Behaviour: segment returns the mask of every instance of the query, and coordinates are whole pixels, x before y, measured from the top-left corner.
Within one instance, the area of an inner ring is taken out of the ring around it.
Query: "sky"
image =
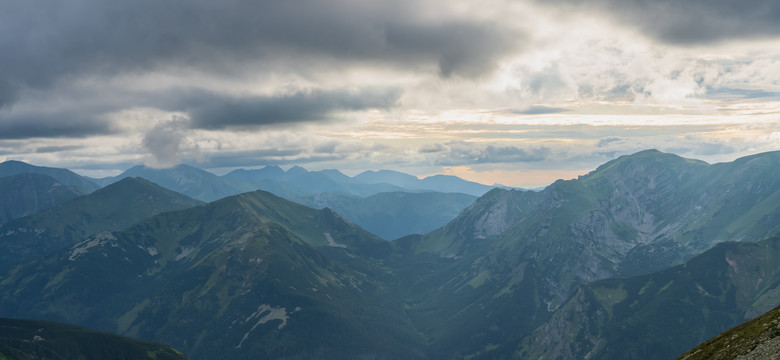
[[[64,167],[92,177],[115,175],[137,163],[161,168],[186,163],[221,174],[232,169],[298,165],[310,170],[337,169],[351,176],[365,170],[392,169],[416,175],[450,174],[487,184],[534,187],[583,174],[618,156],[652,148],[714,163],[780,148],[780,2],[773,0],[409,0],[385,1],[363,0],[116,0],[0,0],[0,160],[19,160],[42,166]]]

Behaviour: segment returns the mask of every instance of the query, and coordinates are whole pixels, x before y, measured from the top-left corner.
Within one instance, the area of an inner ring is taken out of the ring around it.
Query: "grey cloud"
[[[514,109],[506,110],[505,112],[510,114],[523,115],[531,115],[554,114],[561,113],[569,111],[569,110],[563,108],[559,108],[542,106],[531,106],[524,109]]]
[[[0,109],[0,139],[19,139],[41,137],[55,138],[60,137],[82,137],[90,135],[113,133],[115,130],[110,122],[100,119],[98,115],[87,113],[81,113],[77,111],[64,111],[60,112],[25,110],[16,111],[5,109]]]
[[[76,150],[84,148],[83,146],[78,146],[72,145],[74,146],[44,146],[38,147],[35,149],[35,153],[52,153],[66,151]]]
[[[511,38],[494,25],[468,23],[463,21],[457,22],[453,21],[438,24],[409,26],[405,24],[393,24],[387,28],[387,40],[393,47],[400,50],[413,51],[417,56],[433,58],[438,62],[439,72],[442,76],[447,77],[457,74],[468,76],[478,76],[491,70],[496,58],[513,48],[524,39]]]
[[[206,71],[231,71],[247,63],[271,63],[273,59],[287,64],[302,59],[308,60],[307,65],[318,64],[317,59],[334,59],[340,62],[369,61],[409,68],[423,68],[428,64],[436,65],[443,76],[457,75],[474,76],[489,71],[496,59],[513,50],[521,41],[488,22],[443,19],[432,23],[416,16],[416,3],[412,1],[386,2],[322,1],[315,0],[281,1],[228,0],[216,2],[204,0],[177,2],[150,0],[122,1],[76,0],[65,2],[53,0],[9,0],[0,5],[0,64],[0,106],[12,105],[23,88],[46,88],[58,81],[80,76],[104,76],[127,72],[141,72],[169,67],[194,67]]]
[[[202,89],[175,88],[146,92],[136,92],[113,88],[109,89],[101,88],[74,91],[65,87],[57,87],[58,94],[55,102],[38,99],[36,103],[26,103],[0,110],[0,139],[20,139],[36,137],[81,137],[114,133],[118,130],[107,115],[127,108],[146,107],[186,113],[191,121],[179,122],[179,129],[197,128],[203,129],[246,128],[266,125],[327,120],[333,119],[336,112],[375,109],[388,109],[394,106],[401,94],[398,88],[375,88],[324,90],[310,89],[267,96],[234,96]],[[38,92],[37,97],[45,96]]]
[[[443,144],[439,143],[435,143],[431,144],[425,144],[421,146],[418,150],[419,153],[424,153],[422,154],[431,153],[436,153],[441,152],[447,150],[447,149]]]
[[[387,109],[393,106],[400,96],[400,91],[393,89],[362,89],[358,91],[338,90],[311,90],[273,96],[257,96],[235,97],[212,93],[198,93],[180,100],[181,108],[176,110],[186,111],[191,118],[193,127],[207,129],[218,129],[234,127],[251,127],[276,124],[329,120],[334,112],[343,111],[355,111],[373,109]]]
[[[583,8],[591,8],[609,15],[618,21],[638,28],[649,35],[670,43],[681,44],[709,43],[724,40],[744,38],[761,38],[780,35],[780,2],[773,0],[687,0],[683,1],[675,0],[552,0],[539,3],[552,4],[573,4]]]
[[[186,136],[183,128],[184,122],[174,120],[174,121],[158,124],[147,132],[142,141],[142,145],[153,157],[152,161],[148,165],[155,167],[169,167],[179,163],[179,157],[183,144],[186,140]]]
[[[199,167],[208,168],[252,167],[267,165],[296,165],[307,164],[330,161],[336,161],[345,159],[345,154],[311,154],[307,153],[301,149],[277,150],[255,150],[227,153],[215,153],[208,156],[207,160],[199,163]]]
[[[476,144],[465,142],[448,143],[448,151],[440,153],[435,159],[434,164],[442,166],[452,166],[472,164],[482,164],[489,163],[493,164],[504,163],[533,162],[537,162],[549,159],[552,155],[552,151],[546,147],[531,148],[525,149],[514,146],[500,145],[488,145]]]
[[[620,137],[604,137],[606,138],[601,138],[598,142],[596,146],[599,148],[607,147],[608,146],[615,143],[622,143],[624,139]]]

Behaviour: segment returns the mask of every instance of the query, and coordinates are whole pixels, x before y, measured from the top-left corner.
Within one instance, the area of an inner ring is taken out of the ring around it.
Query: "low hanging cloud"
[[[143,148],[148,151],[151,156],[146,165],[157,168],[164,168],[176,165],[180,162],[181,155],[186,154],[198,153],[197,147],[189,147],[186,143],[185,121],[175,119],[171,121],[159,124],[147,131],[142,141]]]

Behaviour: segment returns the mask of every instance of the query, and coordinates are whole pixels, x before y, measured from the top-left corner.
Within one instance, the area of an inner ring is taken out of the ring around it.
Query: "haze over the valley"
[[[39,165],[65,167],[92,177],[115,175],[137,163],[163,167],[185,162],[221,174],[235,168],[299,165],[311,170],[337,168],[350,175],[369,169],[393,169],[420,176],[442,173],[488,184],[534,187],[559,179],[576,177],[617,156],[652,148],[714,163],[780,148],[780,3],[771,0],[731,1],[612,0],[368,1],[339,0],[321,1],[97,1],[7,0],[0,5],[0,159],[16,159]]]

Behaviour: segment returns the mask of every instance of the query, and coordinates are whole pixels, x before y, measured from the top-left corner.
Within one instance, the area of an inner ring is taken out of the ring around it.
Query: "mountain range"
[[[408,235],[388,243],[330,208],[314,209],[259,190],[203,204],[168,210],[97,232],[81,221],[62,221],[75,241],[32,257],[24,247],[8,247],[7,253],[24,259],[0,272],[0,316],[38,318],[71,323],[172,345],[199,360],[220,356],[234,358],[474,358],[670,358],[779,304],[780,245],[780,151],[759,154],[715,165],[652,150],[617,158],[576,179],[555,182],[541,191],[496,188],[477,198],[446,225],[424,234]],[[268,178],[304,174],[303,168],[264,169]],[[347,202],[350,194],[310,196],[309,201]],[[126,202],[106,202],[100,213],[113,213]],[[327,171],[319,173],[332,179],[347,175]],[[379,196],[371,206],[382,207]],[[67,212],[77,214],[80,205]]]
[[[171,168],[159,169],[141,165],[133,167],[114,177],[90,180],[102,186],[107,185],[128,177],[142,177],[166,188],[206,202],[249,191],[264,190],[285,198],[293,200],[309,197],[323,193],[329,193],[360,197],[365,197],[384,192],[426,192],[459,193],[480,196],[494,187],[464,180],[454,176],[437,175],[421,179],[414,176],[398,172],[386,170],[375,172],[369,171],[350,177],[336,170],[309,171],[299,166],[292,167],[286,171],[276,166],[267,166],[263,168],[250,170],[238,169],[221,176],[185,164],[181,164]]]
[[[157,169],[144,166],[135,166],[115,177],[91,180],[104,186],[128,177],[142,177],[166,188],[203,201],[211,201],[249,191],[264,190],[293,201],[316,208],[330,207],[371,232],[387,240],[392,240],[406,235],[426,233],[441,226],[451,220],[475,199],[493,187],[467,181],[453,176],[433,176],[422,179],[403,173],[389,170],[369,171],[350,177],[336,170],[309,171],[299,166],[293,166],[286,171],[277,166],[268,166],[254,170],[238,169],[221,176],[187,165],[183,164],[167,169]]]

